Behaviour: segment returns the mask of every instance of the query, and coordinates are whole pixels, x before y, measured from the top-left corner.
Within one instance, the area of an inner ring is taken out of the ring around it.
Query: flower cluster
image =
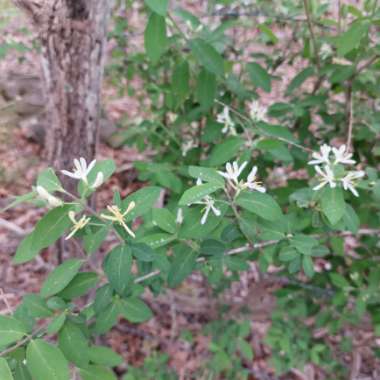
[[[310,165],[314,165],[318,176],[319,184],[314,187],[313,190],[319,190],[328,184],[331,188],[335,188],[339,182],[345,190],[349,190],[354,196],[358,197],[359,195],[355,187],[359,179],[365,176],[365,172],[360,170],[358,171],[348,171],[344,169],[343,165],[353,165],[357,162],[352,159],[353,154],[347,151],[346,145],[343,145],[338,148],[332,147],[324,143],[321,147],[319,152],[314,152],[312,155],[312,160],[307,163]]]
[[[252,121],[255,122],[266,121],[267,109],[266,107],[261,106],[259,102],[257,101],[252,101],[249,105],[249,114]]]
[[[262,186],[260,182],[256,180],[258,167],[254,166],[251,171],[247,177],[246,181],[240,180],[239,182],[239,178],[248,163],[247,161],[243,162],[240,166],[236,160],[232,163],[227,163],[225,172],[218,171],[219,174],[225,178],[230,186],[238,193],[242,190],[248,189],[251,190],[255,190],[265,194],[266,190],[265,187]]]

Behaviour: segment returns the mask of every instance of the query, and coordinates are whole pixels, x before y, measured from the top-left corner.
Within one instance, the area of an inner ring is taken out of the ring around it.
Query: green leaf
[[[109,285],[111,284],[106,284],[96,290],[96,293],[94,303],[94,309],[96,313],[98,313],[105,309],[111,302],[114,293],[113,288]]]
[[[99,313],[97,315],[95,327],[95,331],[100,334],[102,334],[106,332],[112,328],[116,323],[118,319],[119,311],[119,306],[116,302],[112,302],[111,304]]]
[[[53,169],[49,168],[40,173],[37,180],[37,185],[42,187],[46,190],[51,193],[55,191],[59,191],[62,190],[62,186],[60,182]]]
[[[350,288],[350,284],[343,276],[338,273],[330,273],[329,276],[333,284],[337,287],[342,289],[346,289]]]
[[[255,125],[261,135],[262,134],[265,136],[269,136],[281,139],[282,141],[293,142],[293,143],[297,142],[297,141],[292,134],[286,127],[279,125],[273,125],[266,123],[259,123]]]
[[[215,49],[215,48],[203,40],[198,38],[190,41],[190,48],[195,57],[202,66],[207,70],[215,75],[220,76],[224,75],[224,61],[222,57]]]
[[[28,310],[28,312],[31,317],[38,318],[50,317],[52,315],[52,311],[47,307],[46,302],[45,300],[41,298],[38,294],[29,294],[24,296],[23,301],[26,306]]]
[[[149,18],[149,20],[145,32],[145,47],[147,55],[154,64],[158,62],[163,53],[165,52],[168,42],[166,31],[166,25],[165,18],[155,13],[152,13]]]
[[[58,333],[63,326],[66,320],[66,313],[63,313],[56,316],[56,317],[52,319],[47,328],[47,333],[52,335]]]
[[[189,166],[189,170],[188,171],[190,176],[195,179],[200,179],[204,182],[209,182],[218,184],[222,186],[224,186],[224,179],[215,169],[206,167],[194,166]]]
[[[122,209],[125,210],[132,201],[135,202],[135,208],[131,212],[126,215],[125,219],[126,223],[135,219],[139,216],[143,216],[151,210],[156,202],[161,192],[161,188],[157,187],[145,187],[135,192],[123,200],[122,205]]]
[[[214,258],[223,258],[225,253],[226,247],[223,243],[217,240],[213,239],[205,239],[201,244],[200,250],[200,254],[204,256],[211,256]]]
[[[252,360],[254,356],[252,348],[250,344],[244,340],[242,339],[238,339],[238,348],[241,353],[247,360],[252,361]]]
[[[29,344],[26,351],[26,356],[27,366],[30,372],[35,379],[44,380],[42,379],[51,380],[70,380],[69,366],[62,352],[56,347],[42,340],[38,339],[36,340],[32,340]]]
[[[119,355],[109,348],[104,346],[91,346],[88,352],[89,356],[91,362],[102,365],[114,367],[122,364],[124,360],[123,357]]]
[[[238,137],[233,137],[226,139],[223,143],[215,145],[211,152],[209,157],[207,161],[206,161],[209,166],[219,166],[225,163],[236,156],[240,149],[244,145],[244,140]]]
[[[274,221],[282,217],[282,212],[280,207],[274,199],[269,195],[264,193],[256,192],[252,192],[242,191],[236,199],[236,203],[243,208],[265,219],[270,221]]]
[[[196,264],[196,260],[198,253],[188,247],[180,246],[181,249],[179,249],[175,252],[175,256],[168,275],[168,285],[172,288],[174,288],[181,284],[184,279],[191,274]]]
[[[73,279],[81,268],[83,261],[76,259],[67,260],[52,271],[44,282],[41,289],[40,293],[42,297],[46,298],[56,294],[63,290]]]
[[[80,373],[82,380],[117,380],[117,379],[113,371],[105,367],[98,365],[92,365],[84,369],[80,369]]]
[[[271,77],[265,69],[257,63],[248,63],[246,67],[251,79],[252,83],[257,87],[261,88],[266,92],[270,92],[271,90]]]
[[[356,234],[359,229],[360,225],[360,220],[354,209],[353,209],[351,205],[347,204],[346,203],[345,211],[343,217],[343,221],[346,226],[346,228],[354,234]]]
[[[12,317],[0,316],[0,347],[4,347],[21,339],[27,332],[25,326],[19,321]]]
[[[128,298],[126,299],[121,299],[118,301],[119,305],[119,311],[122,316],[130,322],[135,323],[141,323],[146,321],[152,318],[153,314],[149,307],[141,300],[137,298]]]
[[[312,259],[310,256],[304,255],[302,258],[302,265],[306,276],[310,278],[314,276],[314,267]]]
[[[166,16],[166,15],[168,8],[169,0],[144,0],[147,6],[154,12],[160,15],[161,16]]]
[[[190,205],[203,199],[205,196],[215,192],[223,187],[222,185],[214,183],[205,183],[207,184],[198,185],[191,188],[185,191],[180,200],[179,202],[179,206]]]
[[[280,252],[279,256],[279,260],[283,262],[288,262],[292,261],[299,256],[299,254],[294,248],[290,247],[284,247]]]
[[[296,75],[292,80],[289,85],[286,91],[286,95],[290,95],[293,91],[300,87],[307,79],[313,75],[314,75],[314,68],[312,67],[307,67]]]
[[[131,274],[132,262],[132,251],[130,247],[126,245],[120,245],[113,249],[106,257],[104,261],[103,267],[109,281],[113,288],[117,292],[121,295],[123,295],[131,283],[132,278]]]
[[[94,288],[98,281],[98,275],[93,272],[83,272],[77,274],[69,284],[69,285],[64,288],[58,295],[60,297],[66,300],[71,300],[82,296],[86,294],[90,289]]]
[[[301,253],[305,255],[311,255],[312,253],[312,249],[318,245],[318,241],[314,238],[313,237],[302,234],[296,234],[291,240],[291,245],[295,248]]]
[[[58,341],[59,347],[69,361],[73,363],[79,367],[86,367],[89,362],[88,348],[89,350],[88,342],[83,332],[77,325],[70,321],[66,321],[64,325],[60,330],[58,337]]]
[[[29,371],[28,370],[27,366],[21,361],[19,361],[16,366],[14,370],[14,376],[15,380],[32,380],[32,378]]]
[[[206,223],[202,225],[200,222],[202,217],[202,215],[200,207],[184,208],[183,212],[184,216],[184,221],[180,228],[179,235],[180,239],[204,239],[210,237],[210,235],[223,220],[223,217],[229,207],[225,204],[221,203],[216,205],[221,212],[221,216],[216,216],[211,212],[208,217]]]
[[[276,44],[278,42],[278,38],[275,34],[267,25],[263,23],[263,24],[258,25],[258,27],[262,33],[266,35],[270,40],[272,44]]]
[[[323,213],[327,218],[332,225],[334,225],[341,220],[345,212],[346,207],[345,203],[342,189],[337,187],[335,188],[325,187],[322,194],[321,201],[321,208]]]
[[[9,367],[6,359],[0,357],[0,379],[3,380],[14,380],[12,373]]]
[[[68,213],[71,208],[70,204],[54,209],[48,212],[37,224],[33,232],[24,238],[17,250],[13,262],[16,264],[24,263],[33,259],[43,249],[51,245],[61,237],[66,229],[72,224],[68,217]]]
[[[199,74],[197,81],[197,85],[195,93],[196,98],[202,107],[206,110],[210,109],[214,105],[214,101],[216,97],[217,84],[216,80],[216,76],[212,73],[204,69],[202,69]]]
[[[337,48],[337,52],[339,56],[344,56],[348,53],[354,49],[358,47],[362,39],[366,36],[368,32],[369,26],[368,22],[357,21],[352,23],[350,28],[344,33],[338,37],[336,44]]]
[[[175,103],[177,106],[181,105],[188,96],[190,88],[189,83],[190,78],[189,65],[187,61],[184,61],[175,66],[173,73],[172,82],[172,92],[175,98]]]
[[[154,250],[148,245],[143,243],[134,243],[130,245],[133,255],[137,261],[148,262],[152,262],[156,259],[156,254]]]
[[[147,235],[140,239],[139,242],[148,245],[150,248],[155,249],[166,245],[176,239],[176,237],[171,234],[161,233],[154,233],[156,234]]]
[[[97,232],[88,234],[83,237],[83,248],[85,249],[86,253],[90,255],[97,251],[107,236],[109,228],[107,226],[99,229]]]
[[[168,210],[163,208],[154,208],[152,211],[152,221],[154,225],[167,232],[170,233],[174,234],[175,233],[177,228],[175,218],[173,214]]]

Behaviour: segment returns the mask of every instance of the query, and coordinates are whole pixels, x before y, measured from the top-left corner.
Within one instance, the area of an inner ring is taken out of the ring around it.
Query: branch
[[[347,134],[346,147],[347,151],[351,150],[352,141],[353,127],[353,102],[352,85],[352,81],[350,81],[347,88],[346,95],[346,119],[348,123],[348,130]]]
[[[317,44],[313,26],[310,9],[308,0],[303,0],[304,6],[305,11],[307,19],[307,22],[310,34],[314,52],[316,60],[316,64],[319,73],[321,67],[320,62],[318,45]]]

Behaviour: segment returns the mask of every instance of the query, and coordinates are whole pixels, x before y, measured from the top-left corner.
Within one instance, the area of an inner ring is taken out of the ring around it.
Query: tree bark
[[[46,151],[49,161],[56,169],[71,168],[73,159],[77,157],[83,157],[90,161],[95,156],[99,130],[101,86],[103,74],[107,27],[110,4],[110,0],[13,0],[16,4],[26,12],[37,29],[42,48],[42,65],[46,88],[47,122],[46,145]]]

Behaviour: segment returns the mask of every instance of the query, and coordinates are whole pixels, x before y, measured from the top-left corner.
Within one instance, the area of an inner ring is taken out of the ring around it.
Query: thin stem
[[[352,141],[353,129],[353,101],[352,86],[352,82],[350,82],[347,88],[346,95],[346,117],[348,124],[347,140],[346,143],[347,151],[351,150]]]
[[[313,49],[314,55],[315,53],[316,65],[319,73],[321,67],[319,55],[319,51],[317,43],[313,26],[312,18],[311,14],[310,5],[308,0],[303,0],[307,21],[308,26],[311,38]]]
[[[44,331],[48,324],[48,322],[45,323],[45,324],[36,330],[32,334],[28,335],[14,345],[5,350],[1,352],[0,353],[0,357],[3,357],[12,352],[18,348],[23,346],[23,345],[31,340],[35,337],[40,334]]]

